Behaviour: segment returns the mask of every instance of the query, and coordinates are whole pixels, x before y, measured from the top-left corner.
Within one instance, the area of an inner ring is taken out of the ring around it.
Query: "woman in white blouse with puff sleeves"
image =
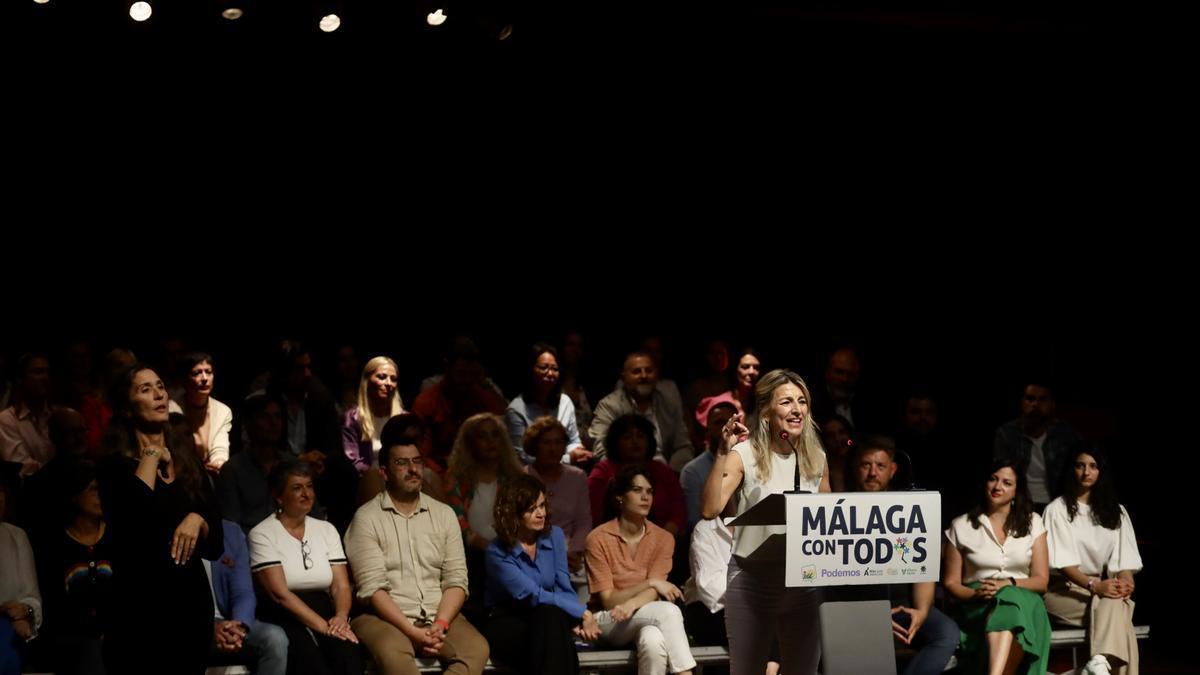
[[[968,513],[954,519],[946,533],[947,541],[943,563],[943,586],[959,601],[955,618],[962,632],[960,644],[965,672],[1004,675],[1015,673],[1046,674],[1051,634],[1049,621],[1041,594],[1046,591],[1049,573],[1045,531],[1041,517],[1033,511],[1023,467],[1010,458],[992,461],[980,500]]]
[[[1050,563],[1054,573],[1045,600],[1048,612],[1062,623],[1087,627],[1090,658],[1084,672],[1091,674],[1115,672],[1121,675],[1138,675],[1138,650],[1132,617],[1134,606],[1131,596],[1134,590],[1134,574],[1143,567],[1129,515],[1117,501],[1108,460],[1099,448],[1086,444],[1073,449],[1064,480],[1063,495],[1049,504],[1045,509]]]

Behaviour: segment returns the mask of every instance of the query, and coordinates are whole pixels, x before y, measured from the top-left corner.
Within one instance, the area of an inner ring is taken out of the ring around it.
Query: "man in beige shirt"
[[[394,418],[382,429],[379,466],[386,488],[358,509],[345,536],[345,548],[354,573],[358,597],[368,605],[369,612],[355,619],[351,627],[372,652],[384,675],[418,675],[417,657],[437,657],[453,675],[477,675],[483,672],[490,651],[484,637],[459,613],[467,596],[468,582],[464,548],[458,520],[450,507],[421,493],[423,461],[417,445],[406,435],[407,429],[402,419]]]

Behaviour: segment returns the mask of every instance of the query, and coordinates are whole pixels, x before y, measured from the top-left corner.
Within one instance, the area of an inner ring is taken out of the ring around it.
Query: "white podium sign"
[[[789,495],[786,501],[787,535],[786,540],[787,562],[785,583],[787,587],[925,582],[939,580],[941,544],[941,498],[938,492],[866,492]]]

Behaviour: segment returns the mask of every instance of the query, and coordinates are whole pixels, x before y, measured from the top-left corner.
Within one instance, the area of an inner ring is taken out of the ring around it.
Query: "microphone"
[[[790,440],[790,434],[785,430],[780,430],[779,437],[788,444],[793,451],[795,461],[794,488],[792,492],[797,494],[802,493],[800,483],[801,479],[800,470],[800,458],[797,450],[795,446]],[[807,493],[807,491],[802,492]]]
[[[919,485],[916,479],[916,473],[914,464],[911,456],[908,452],[901,448],[897,448],[896,453],[903,456],[906,461],[908,470],[907,485],[902,487],[906,490],[919,490],[923,489]]]

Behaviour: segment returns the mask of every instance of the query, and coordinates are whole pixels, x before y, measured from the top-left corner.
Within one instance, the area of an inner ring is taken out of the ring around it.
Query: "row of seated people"
[[[726,567],[734,533],[719,520],[703,520],[692,542],[692,577],[682,592],[666,581],[674,540],[649,520],[654,494],[646,471],[631,466],[619,474],[610,494],[619,514],[588,537],[588,576],[607,611],[592,615],[577,599],[567,574],[567,542],[559,527],[549,528],[545,486],[534,476],[522,476],[505,486],[495,513],[502,535],[488,549],[487,567],[490,614],[485,632],[496,660],[521,665],[528,672],[571,672],[575,640],[602,637],[613,646],[636,641],[644,672],[662,672],[650,656],[665,653],[670,665],[687,650],[686,630],[697,644],[720,643],[724,633],[722,610]],[[307,648],[315,637],[317,647],[292,656],[292,663],[324,663],[330,672],[362,672],[356,631],[388,642],[390,629],[364,614],[347,629],[350,587],[340,538],[328,523],[306,516],[313,502],[311,469],[300,462],[281,465],[276,476],[279,511],[251,531],[250,556],[261,584],[275,601],[256,617],[245,539],[235,524],[224,521],[225,550],[219,564],[206,564],[217,605],[212,634],[217,652],[254,654],[260,672],[285,672],[290,639]],[[988,541],[959,518],[948,534],[947,560],[966,547],[974,572],[960,621],[988,604],[969,602],[990,597],[1008,598],[1023,646],[1038,649],[1043,663],[1047,627],[1038,619],[1037,585],[1042,576],[1044,538],[1057,544],[1058,558],[1108,556],[1102,567],[1135,569],[1140,566],[1126,513],[1115,538],[1088,521],[1068,519],[1065,499],[1050,510],[1053,537],[1044,537],[1036,513],[1027,516],[1031,531],[1004,542],[1012,556],[998,571],[1020,576],[998,583],[979,582],[988,547],[965,543],[964,538]],[[58,643],[64,655],[76,652],[83,663],[97,658],[100,629],[93,608],[111,601],[111,558],[93,475],[84,464],[74,478],[76,513],[63,538],[65,567],[50,576],[65,575],[71,610],[61,629],[68,638]],[[1095,593],[1091,608],[1070,580],[1071,566],[1046,597],[1059,616],[1081,617],[1084,610],[1094,611],[1093,644],[1105,644],[1100,654],[1122,654],[1125,672],[1136,671],[1136,644],[1121,649],[1120,628],[1130,623],[1131,606],[1121,585],[1131,583],[1132,571],[1089,585]],[[885,587],[897,602],[895,631],[899,642],[926,644],[905,672],[940,672],[958,644],[958,626],[932,606],[932,584],[919,584],[906,602],[900,586]],[[868,491],[885,489],[895,466],[886,444],[864,445],[859,454],[858,485]],[[978,509],[991,521],[996,505],[1017,482],[1011,467],[999,467],[988,483],[989,504]],[[420,454],[399,449],[388,459],[407,471],[410,489],[420,491]],[[1099,481],[1096,458],[1083,450],[1078,454],[1080,486],[1090,488]],[[366,546],[348,533],[345,546],[371,557],[387,553],[373,530]],[[948,562],[946,588],[962,592],[955,565]],[[415,515],[437,503],[418,494]],[[672,600],[688,601],[685,627]],[[360,527],[370,527],[374,509],[365,506]],[[455,530],[443,505],[445,530]],[[1097,532],[1113,541],[1097,547]],[[452,548],[459,538],[454,535],[444,542]],[[456,565],[443,561],[443,575]],[[397,490],[385,491],[391,501]],[[372,606],[387,605],[381,597]]]
[[[131,518],[139,512],[138,506],[161,506],[163,511],[181,513],[181,509],[191,505],[203,494],[206,483],[203,469],[194,450],[177,454],[177,462],[166,461],[171,455],[165,440],[168,431],[169,417],[162,386],[153,371],[145,368],[131,370],[128,383],[129,400],[122,419],[129,422],[127,429],[128,433],[124,440],[127,448],[137,447],[142,451],[136,461],[131,457],[127,457],[122,461],[117,457],[110,457],[108,472],[111,476],[108,481],[101,481],[101,485],[122,486],[129,489],[112,492],[116,499],[107,500],[117,505],[110,510],[110,519],[122,520],[117,514],[128,514]],[[177,563],[191,559],[198,542],[202,540],[212,553],[212,542],[221,540],[219,533],[208,531],[207,523],[216,522],[214,518],[201,515],[198,510],[182,512],[185,517],[178,522],[176,528],[167,528],[161,519],[143,527],[116,528],[118,532],[125,532],[126,543],[133,548],[142,547],[154,557],[146,538],[139,539],[130,535],[139,531],[144,534],[152,534],[156,529],[172,542],[171,547],[172,559]],[[450,502],[458,501],[459,512],[455,513],[458,529],[454,532],[460,543],[464,533],[470,549],[473,542],[476,548],[483,548],[486,553],[500,537],[497,529],[497,536],[489,538],[481,534],[482,525],[472,525],[472,505],[475,511],[481,511],[469,485],[464,491],[464,485],[461,479],[457,481],[451,480],[449,492],[451,496]],[[266,564],[261,561],[255,564],[262,566],[262,586],[268,590],[279,606],[286,607],[289,602],[297,609],[294,600],[295,593],[289,595],[286,588],[281,590],[277,575],[270,572],[276,565]],[[619,593],[615,596],[620,600],[615,600],[611,597],[606,600],[603,596],[604,588],[603,576],[597,577],[593,565],[589,564],[589,579],[592,583],[593,594],[599,594],[601,603],[610,610],[608,617],[612,618],[611,611],[615,611],[618,617],[624,616],[623,611],[630,609],[630,605],[624,601],[632,599]],[[106,650],[110,651],[119,662],[124,657],[127,665],[134,667],[136,661],[144,664],[146,660],[132,657],[135,641],[118,629],[113,637],[107,641]],[[420,440],[413,433],[413,424],[403,418],[396,418],[385,423],[383,429],[394,428],[396,438],[404,439],[410,447],[416,447]],[[652,471],[647,469],[647,465],[654,467],[654,462],[633,462],[624,468],[635,474],[640,470],[641,479],[634,478],[635,482],[643,480],[646,484],[642,491],[659,490]],[[483,472],[476,471],[477,476],[481,475],[484,483],[501,483],[499,473],[488,474],[488,469],[499,472],[499,464],[490,464],[487,449],[482,454],[483,461],[475,469],[483,466]],[[424,456],[418,451],[416,458],[422,458],[421,462],[409,462],[410,474],[413,464],[418,466],[416,473],[418,489],[428,489],[428,472],[423,470]],[[301,536],[299,540],[302,545],[299,552],[301,568],[307,571],[313,569],[313,561],[305,537]],[[329,636],[335,638],[339,636],[353,635],[354,631],[339,622],[328,624]],[[670,597],[679,591],[672,584],[661,588],[656,588],[657,596],[668,600],[677,598]],[[162,570],[156,569],[151,565],[146,567],[146,581],[157,576],[163,581],[171,581],[171,575],[162,575]],[[302,495],[297,498],[306,508],[311,509],[313,502],[310,488],[304,497],[306,490],[299,486],[298,490]],[[452,461],[449,476],[463,476],[468,474],[469,463],[455,467]],[[493,507],[485,510],[492,512],[493,530],[499,521],[499,499],[493,501]],[[327,531],[323,538],[326,542],[331,541],[338,542],[337,530],[326,524]],[[549,429],[554,429],[558,435],[565,436],[564,431],[551,420],[545,420],[542,425]],[[639,430],[635,419],[628,424],[629,436],[635,441]],[[631,597],[650,595],[647,589],[656,587],[650,581],[653,577],[648,576],[643,581],[650,585]],[[264,525],[271,525],[273,517],[267,517],[251,531],[251,539],[253,544],[255,532]],[[496,421],[492,419],[493,428],[487,432],[495,439],[503,439],[503,435],[496,426]],[[548,459],[552,454],[561,457],[564,453],[559,451],[564,443],[555,438],[555,453],[546,452]],[[418,607],[421,617],[428,618],[437,607]],[[669,640],[664,633],[663,650],[669,663],[671,650],[665,646]],[[644,504],[648,515],[656,500],[652,499],[645,500]],[[139,480],[142,486],[130,485],[130,476],[124,471],[133,468],[127,472]],[[194,590],[200,587],[196,583],[197,576],[193,573],[188,581]],[[275,496],[277,506],[281,505],[286,493],[277,492]],[[639,443],[649,449],[653,449],[652,440],[644,438]],[[391,467],[385,467],[376,474],[384,477],[391,471]],[[145,600],[152,606],[163,601],[152,597]],[[389,491],[385,490],[378,493],[376,500],[382,500]],[[955,538],[953,527],[947,535],[953,543]],[[327,545],[326,554],[335,553],[333,545]],[[611,525],[616,521],[611,521],[594,531],[600,533],[607,525]],[[346,583],[346,604],[349,604],[348,577]],[[331,586],[338,586],[337,575],[333,575]],[[332,602],[337,602],[337,592],[330,596],[326,591],[325,596],[333,598]],[[630,547],[633,551],[627,552],[629,558],[633,558],[633,552],[637,549],[637,545]],[[1086,584],[1090,591],[1102,582]],[[470,575],[473,581],[476,577],[487,578],[486,574]],[[480,460],[481,454],[476,452],[471,454],[475,460]],[[337,610],[341,607],[334,607],[334,619],[341,614]],[[321,660],[304,659],[304,663],[316,663]],[[616,442],[614,446],[631,445],[622,441]],[[680,672],[688,668],[673,668],[671,672]],[[486,518],[475,518],[475,523],[483,523]],[[464,552],[464,563],[469,562],[470,556]],[[610,642],[619,639],[611,635],[606,635]],[[593,556],[588,545],[589,552],[588,560],[591,564]],[[161,629],[165,630],[172,622],[166,621]],[[199,639],[190,646],[198,650]],[[347,534],[347,542],[353,532],[353,525]],[[670,570],[670,555],[666,562],[666,569]],[[948,578],[947,589],[953,589],[953,585]],[[130,609],[125,615],[132,616],[137,614]],[[564,556],[564,561],[569,560],[570,550]],[[1130,581],[1121,583],[1132,587],[1131,574]],[[208,649],[208,640],[204,640],[204,650]],[[670,528],[671,523],[665,518],[663,522]],[[158,490],[160,478],[164,490]],[[315,626],[306,624],[304,627],[312,630]],[[640,529],[651,531],[647,524]],[[359,585],[361,595],[363,584],[360,578]],[[1100,586],[1103,592],[1107,592],[1111,589]],[[181,568],[190,568],[185,564],[177,564]],[[175,485],[177,478],[181,479],[179,487]],[[518,463],[518,470],[514,474],[525,475],[520,471]],[[492,446],[503,446],[503,443],[493,443]],[[282,563],[268,559],[267,563]],[[360,575],[356,565],[355,573],[356,577]],[[644,430],[640,433],[644,437],[648,435]],[[431,628],[429,632],[438,633],[436,629]],[[384,459],[379,457],[372,464],[378,464],[379,459]],[[670,546],[674,548],[674,541],[672,537]],[[381,450],[387,443],[380,443]],[[334,659],[340,663],[346,659]],[[184,651],[176,656],[187,655]],[[276,521],[282,522],[281,518],[275,517]],[[122,537],[114,535],[119,542]],[[311,520],[305,517],[304,524]],[[619,480],[609,484],[620,484]],[[467,435],[466,428],[461,436]],[[479,538],[474,542],[472,535]],[[947,561],[951,558],[948,550]],[[157,433],[147,433],[148,429]],[[183,443],[175,447],[185,447]],[[364,511],[360,507],[359,516]],[[590,628],[586,634],[592,635]],[[371,506],[369,501],[364,508]],[[582,621],[580,627],[588,622]],[[118,575],[117,579],[121,579],[123,575]],[[126,455],[135,454],[127,451]],[[591,537],[597,537],[594,532]],[[151,646],[151,651],[157,648]],[[483,421],[489,420],[484,416]],[[551,489],[550,496],[554,496]],[[1012,580],[1015,585],[1015,576]],[[197,601],[196,606],[202,603]],[[665,571],[663,575],[665,581]]]
[[[522,446],[524,431],[538,415],[551,415],[562,423],[568,439],[563,462],[588,469],[608,452],[608,429],[621,415],[639,414],[653,426],[655,458],[668,462],[678,472],[689,459],[705,459],[704,402],[727,400],[752,423],[755,417],[754,388],[762,372],[761,354],[751,348],[740,350],[734,363],[726,346],[715,340],[706,360],[715,371],[691,385],[683,398],[672,381],[659,378],[660,351],[651,340],[645,351],[627,354],[614,389],[593,410],[577,381],[578,343],[568,341],[562,361],[556,347],[538,342],[528,353],[521,393],[508,402],[485,376],[472,341],[458,338],[447,354],[445,374],[427,379],[411,411],[426,425],[421,445],[435,477],[444,470],[463,422],[478,412],[500,413],[518,457],[528,466],[534,459]],[[274,443],[318,466],[329,517],[343,531],[354,511],[355,475],[368,478],[366,488],[378,487],[369,470],[383,422],[406,409],[398,391],[398,364],[388,357],[374,356],[349,383],[357,358],[351,349],[349,360],[339,351],[339,376],[346,379],[335,397],[313,375],[311,354],[302,344],[284,341],[269,371],[249,385],[254,394],[270,393],[280,404],[282,425]],[[250,438],[248,412],[239,405],[237,412],[212,396],[216,377],[213,355],[197,352],[182,355],[173,370],[181,373],[170,388],[169,409],[184,415],[207,470],[215,476]],[[1021,394],[1021,416],[996,430],[995,452],[1024,456],[1034,502],[1044,506],[1057,492],[1056,478],[1063,467],[1065,451],[1078,436],[1054,415],[1055,403],[1049,387],[1030,383]],[[23,476],[35,474],[57,452],[47,432],[52,411],[48,359],[31,353],[20,358],[12,406],[0,414],[0,458],[20,463]],[[916,389],[905,404],[898,431],[901,435],[901,482],[942,490],[944,499],[963,509],[957,484],[946,475],[952,466],[939,425],[937,401]],[[871,423],[854,391],[860,367],[854,350],[840,349],[830,355],[819,418],[833,491],[846,490],[845,467],[855,421]],[[88,451],[97,453],[112,410],[107,395],[98,395],[73,365],[90,360],[72,358],[71,385],[58,399],[72,402],[85,418]],[[115,349],[104,358],[103,380],[111,383],[135,358],[129,350]],[[696,480],[702,473],[693,470],[691,494],[684,480],[689,527],[698,519]],[[914,459],[922,465],[919,481],[912,475]],[[268,502],[259,488],[258,503]],[[257,522],[247,515],[244,527]]]
[[[315,501],[312,467],[302,461],[286,460],[273,467],[271,478],[276,509],[245,536],[236,524],[222,520],[220,533],[206,526],[218,516],[209,490],[187,496],[185,454],[171,455],[167,445],[146,445],[135,467],[130,457],[99,470],[80,462],[72,473],[71,523],[62,531],[71,553],[53,556],[41,545],[42,585],[52,589],[65,572],[67,583],[62,599],[45,598],[52,620],[44,627],[36,577],[23,567],[15,606],[35,608],[29,627],[43,627],[54,646],[57,672],[125,672],[130,669],[196,671],[215,661],[213,651],[252,657],[259,672],[363,673],[364,642],[383,672],[414,672],[413,656],[439,656],[451,672],[481,672],[490,652],[487,640],[460,613],[468,588],[467,558],[458,518],[450,507],[424,494],[423,458],[402,424],[392,424],[389,451],[382,452],[384,490],[360,508],[344,540],[330,523],[309,516]],[[609,599],[602,579],[616,577],[621,587],[627,577],[620,560],[610,560],[613,570],[602,570],[603,547],[589,540],[588,547],[601,554],[588,568],[598,603],[611,605],[613,611],[594,614],[579,601],[567,573],[567,545],[562,529],[550,526],[545,486],[534,476],[523,474],[507,482],[493,511],[498,535],[486,551],[486,575],[493,580],[485,592],[491,616],[482,627],[498,647],[497,657],[528,672],[576,672],[574,639],[624,644],[638,638],[639,630],[623,639],[612,631],[646,600]],[[646,545],[640,557],[653,561],[656,576],[665,576],[674,539],[655,527],[654,547]],[[141,627],[138,641],[118,622],[142,611],[153,611],[157,623]],[[663,604],[671,610],[674,643],[691,656],[677,606]],[[631,508],[645,520],[652,497],[643,472],[635,492],[646,496]],[[567,628],[561,636],[544,629],[522,629],[521,616],[534,625],[550,619]],[[156,538],[180,513],[170,506],[190,508],[167,539]],[[546,642],[542,661],[526,664],[530,646]],[[23,562],[35,559],[27,541],[13,548]],[[68,606],[91,621],[76,625],[66,619]],[[207,622],[202,651],[197,630],[200,617]],[[260,590],[258,603],[250,586],[251,572]],[[137,567],[138,577],[112,572]],[[657,587],[679,589],[655,578]],[[502,637],[513,630],[523,630],[519,637]],[[352,592],[362,603],[355,609]]]
[[[487,412],[503,415],[518,447],[524,426],[537,417],[550,414],[565,425],[575,462],[591,455],[592,406],[568,363],[579,360],[578,342],[567,341],[566,350],[576,356],[560,365],[558,349],[542,342],[534,345],[520,393],[510,401],[484,373],[478,350],[470,339],[456,338],[446,353],[444,373],[425,379],[410,411],[421,416],[431,434],[421,443],[426,455],[444,466],[461,422],[473,414]],[[394,359],[376,356],[360,372],[345,373],[346,365],[356,370],[357,355],[339,356],[338,385],[333,392],[314,376],[312,352],[302,343],[286,340],[275,351],[270,368],[251,380],[245,393],[269,391],[288,402],[289,441],[297,455],[315,450],[326,455],[341,447],[362,474],[370,464],[371,440],[377,441],[380,425],[390,416],[406,410],[397,388],[398,368]],[[53,370],[46,355],[31,351],[15,361],[15,383],[0,379],[0,459],[20,463],[23,476],[35,472],[52,458],[55,451],[46,430],[48,413],[58,406],[73,408],[83,414],[87,425],[87,446],[92,452],[100,451],[104,433],[113,411],[109,397],[111,386],[125,368],[139,361],[130,349],[116,348],[105,355],[99,368],[93,369],[89,344],[74,343],[64,370]],[[233,409],[213,396],[217,375],[213,355],[203,352],[177,354],[160,374],[168,384],[170,410],[187,416],[210,471],[217,473],[237,444]],[[614,394],[627,386],[644,410],[650,407],[649,396],[640,397],[634,380],[658,384],[656,365],[639,368],[639,377],[621,376]],[[685,421],[678,388],[668,379],[661,382],[669,402],[672,426]],[[599,433],[616,415],[601,413]],[[640,352],[639,364],[651,356]]]
[[[921,647],[904,672],[909,673],[940,673],[957,649],[961,671],[976,673],[1046,673],[1052,618],[1064,626],[1086,627],[1090,658],[1081,673],[1138,672],[1139,660],[1133,621],[1134,576],[1143,566],[1129,515],[1116,499],[1111,467],[1101,447],[1081,442],[1066,452],[1067,469],[1062,476],[1062,493],[1039,514],[1027,484],[1027,469],[1021,457],[997,456],[972,490],[976,502],[967,512],[953,519],[945,533],[940,581],[952,608],[946,613],[934,606],[935,583],[840,587],[817,600],[890,599],[896,643]],[[735,578],[752,558],[738,554],[736,533],[719,519],[701,520],[692,533],[693,576],[689,584],[705,580],[705,565],[696,566],[697,555],[707,557],[711,580]],[[891,489],[898,470],[895,443],[884,437],[863,437],[853,446],[848,481],[856,491],[876,492]],[[779,622],[775,633],[813,649],[812,630],[795,631],[796,622]],[[731,475],[729,460],[734,453],[718,451],[710,477]],[[745,616],[726,619],[724,632],[732,642]],[[700,595],[705,607],[714,613],[720,608],[711,596]],[[706,510],[712,511],[709,488],[716,482],[711,479],[705,489]],[[704,618],[704,612],[693,605],[687,617]],[[738,651],[735,644],[730,649],[736,671]],[[714,618],[710,631],[720,632],[721,622]],[[737,427],[737,416],[732,416],[726,426]],[[720,567],[727,560],[729,572]]]
[[[715,371],[693,383],[682,398],[673,382],[659,378],[660,351],[651,347],[625,356],[615,388],[593,409],[577,381],[578,344],[569,341],[563,361],[556,347],[537,342],[528,353],[521,392],[508,402],[484,373],[472,341],[459,338],[447,353],[445,374],[427,379],[410,411],[398,394],[398,364],[388,357],[375,356],[333,396],[313,375],[311,353],[301,344],[285,340],[271,369],[249,385],[253,394],[269,393],[280,403],[282,425],[277,445],[319,467],[322,492],[329,492],[327,516],[343,530],[354,512],[355,475],[371,479],[370,465],[384,421],[397,414],[411,412],[421,419],[427,431],[420,444],[435,477],[443,473],[463,422],[478,412],[502,415],[509,438],[523,464],[532,464],[534,457],[523,448],[524,431],[538,416],[549,415],[561,421],[568,440],[563,462],[587,469],[608,453],[608,429],[621,415],[638,414],[652,425],[655,444],[653,454],[679,472],[688,461],[705,457],[704,402],[727,401],[753,423],[756,409],[754,390],[762,372],[761,354],[750,347],[740,351],[734,363],[726,346],[715,340],[706,360]],[[207,471],[215,476],[250,438],[248,411],[237,405],[237,411],[213,397],[216,374],[213,355],[197,352],[183,355],[172,369],[181,373],[170,390],[169,410],[184,415]],[[1054,393],[1044,384],[1028,384],[1021,395],[1021,416],[995,430],[995,454],[1020,454],[1025,460],[1032,497],[1042,507],[1058,494],[1057,477],[1065,465],[1065,452],[1079,436],[1055,415]],[[12,406],[0,413],[0,458],[20,464],[21,475],[29,477],[52,459],[56,451],[47,431],[54,407],[48,359],[30,353],[19,359]],[[938,403],[928,394],[914,389],[900,416],[900,481],[942,491],[945,498],[963,509],[944,437],[939,431]],[[819,418],[833,491],[846,490],[845,469],[852,432],[879,417],[866,415],[855,392],[860,367],[854,350],[840,349],[830,355]],[[88,367],[78,374],[75,362],[91,360],[72,358],[70,387],[54,401],[71,401],[85,418],[88,451],[98,453],[112,410],[108,397],[87,384]],[[104,358],[103,381],[110,383],[135,359],[129,350],[115,349]],[[687,496],[688,527],[699,518],[695,489]],[[339,354],[339,373],[357,362],[352,350],[348,361]],[[922,466],[919,482],[912,474],[914,459]]]
[[[614,388],[593,408],[578,380],[579,342],[576,334],[559,349],[539,342],[527,353],[520,392],[509,401],[484,373],[476,346],[468,338],[455,339],[445,356],[445,372],[422,381],[420,393],[409,411],[421,417],[430,432],[421,444],[427,456],[443,469],[461,422],[479,411],[502,415],[514,446],[526,465],[532,461],[520,448],[523,431],[533,419],[546,414],[560,420],[567,430],[569,462],[577,463],[604,456],[607,427],[620,415],[636,412],[654,423],[658,454],[677,471],[704,445],[704,423],[690,414],[705,397],[725,396],[752,419],[754,412],[754,388],[763,370],[762,355],[750,346],[732,354],[720,340],[711,342],[704,361],[709,372],[693,381],[682,394],[673,380],[660,378],[661,343],[654,340],[624,358]],[[397,389],[398,367],[391,358],[374,356],[359,373],[355,350],[339,350],[336,382],[331,390],[313,375],[313,355],[302,343],[285,340],[274,353],[271,367],[253,380],[246,391],[270,391],[286,402],[289,448],[297,454],[328,456],[341,448],[361,475],[365,473],[383,420],[406,409]],[[0,392],[13,405],[0,413],[0,459],[21,463],[24,476],[38,471],[55,453],[46,429],[48,414],[56,404],[77,409],[86,418],[88,449],[97,452],[112,412],[105,386],[137,358],[127,349],[113,349],[94,370],[88,343],[72,343],[65,371],[52,379],[49,359],[33,352],[16,361],[16,384]],[[176,354],[163,377],[168,383],[171,410],[186,415],[208,470],[215,474],[237,449],[239,412],[213,397],[217,375],[211,353]],[[859,374],[858,355],[851,349],[839,349],[830,355],[819,404],[812,407],[827,435],[858,428],[880,429],[882,416],[867,413],[855,389]],[[1026,437],[1052,461],[1030,463],[1030,470],[1052,476],[1070,427],[1036,412],[1054,404],[1047,389],[1033,384],[1022,397],[1036,401],[1033,412],[997,430],[997,442],[1018,448]],[[941,444],[936,400],[918,386],[905,403],[897,425],[908,454],[933,460]],[[840,463],[833,462],[831,476],[834,489],[842,489]],[[936,488],[943,482],[938,471],[929,471],[924,480]],[[1036,480],[1030,482],[1036,500],[1045,486]],[[827,447],[842,449],[836,441]]]

